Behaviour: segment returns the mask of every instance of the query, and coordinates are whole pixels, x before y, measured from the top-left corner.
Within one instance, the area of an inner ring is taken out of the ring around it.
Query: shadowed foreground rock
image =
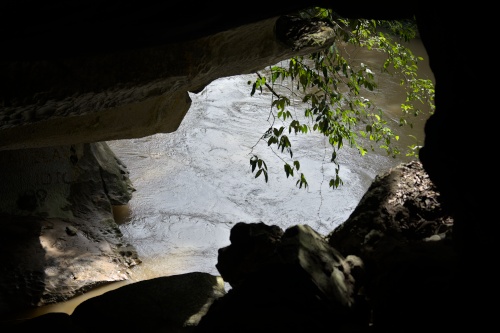
[[[221,278],[205,273],[194,272],[183,274],[157,278],[134,283],[87,300],[80,304],[71,315],[63,313],[49,313],[23,322],[11,324],[6,328],[13,332],[27,332],[35,330],[58,332],[192,332],[202,316],[207,312],[214,299],[218,298],[225,294],[224,284]]]
[[[238,223],[231,231],[231,245],[219,250],[219,260],[217,266],[223,278],[228,279],[233,287],[226,296],[215,301],[209,312],[201,321],[195,332],[282,332],[305,331],[319,332],[329,330],[333,321],[340,330],[355,327],[367,327],[369,316],[365,309],[358,306],[356,281],[351,271],[358,272],[363,268],[360,260],[346,259],[326,242],[323,237],[306,225],[297,225],[280,232],[272,225]]]
[[[350,217],[327,237],[329,244],[341,252],[359,256],[364,261],[365,275],[363,291],[372,313],[372,323],[377,332],[424,332],[430,329],[447,331],[453,327],[461,327],[455,319],[468,300],[464,300],[462,290],[468,288],[460,285],[459,280],[462,275],[452,237],[452,228],[454,221],[442,206],[439,192],[423,170],[420,162],[411,162],[399,166],[384,174],[377,176]]]
[[[205,273],[194,272],[184,274],[158,278],[137,282],[88,300],[79,305],[71,315],[72,321],[89,332],[94,332],[98,331],[107,332],[117,331],[122,332],[167,332],[188,331],[196,326],[201,318],[209,309],[214,300],[225,294],[224,285],[222,278]]]

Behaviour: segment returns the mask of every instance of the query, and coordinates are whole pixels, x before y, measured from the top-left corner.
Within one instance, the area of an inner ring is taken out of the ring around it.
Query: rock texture
[[[274,226],[268,226],[262,223],[250,225],[239,222],[231,230],[231,246],[220,249],[217,267],[223,278],[231,283],[232,289],[222,298],[216,300],[197,327],[197,332],[280,332],[301,331],[328,331],[333,321],[340,329],[368,326],[368,312],[358,311],[357,293],[359,286],[354,276],[362,269],[362,261],[355,257],[346,258],[328,244],[322,236],[306,225],[292,226],[284,231]]]
[[[440,194],[419,162],[412,162],[399,166],[376,178],[356,208],[347,220],[328,235],[328,243],[345,255],[349,254],[361,257],[364,264],[364,272],[362,292],[371,310],[371,322],[376,331],[387,332],[422,332],[432,327],[436,330],[448,330],[456,324],[450,322],[462,304],[459,300],[460,290],[457,280],[458,258],[454,248],[452,232],[454,221],[449,212],[443,208]]]
[[[41,331],[49,330],[53,332],[108,332],[112,331],[129,332],[157,332],[186,333],[193,332],[202,317],[209,309],[211,304],[226,293],[222,278],[205,273],[194,272],[184,274],[158,278],[134,283],[121,288],[90,299],[80,304],[71,315],[64,313],[49,313],[26,321],[12,322],[2,327],[2,332],[30,332],[34,330]]]
[[[71,315],[71,319],[76,325],[89,332],[94,331],[107,332],[111,331],[132,332],[164,332],[193,331],[201,319],[209,310],[213,302],[226,294],[223,281],[220,277],[200,272],[193,272],[184,274],[158,278],[137,282],[88,300],[80,304]],[[95,322],[100,324],[96,327]]]
[[[9,259],[4,261],[0,269],[0,317],[33,307],[66,300],[105,283],[128,279],[128,269],[140,262],[133,247],[123,242],[121,233],[113,218],[112,205],[126,204],[134,191],[126,168],[105,143],[96,143],[17,151],[0,151],[0,163],[3,167],[12,168],[15,172],[0,174],[2,189],[0,193],[1,218],[0,251]]]

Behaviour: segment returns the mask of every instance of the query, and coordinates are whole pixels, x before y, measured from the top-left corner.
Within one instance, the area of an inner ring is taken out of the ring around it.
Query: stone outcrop
[[[188,92],[198,92],[215,79],[240,74],[248,74],[296,55],[306,55],[332,44],[334,35],[333,28],[321,22],[301,20],[301,23],[283,18],[274,17],[197,39],[110,54],[98,54],[85,57],[76,57],[52,61],[0,61],[0,72],[8,74],[9,80],[0,87],[0,150],[8,150],[45,147],[120,139],[144,137],[157,133],[169,133],[177,129],[191,104]],[[302,23],[302,29],[292,34],[287,33],[291,28]]]
[[[333,322],[341,329],[368,326],[369,313],[360,309],[357,302],[359,288],[355,276],[363,270],[361,260],[353,256],[346,258],[328,244],[322,236],[306,225],[298,225],[290,227],[284,231],[276,227],[263,224],[250,224],[238,223],[231,230],[231,245],[219,250],[217,267],[223,279],[231,284],[232,288],[224,297],[216,300],[197,327],[196,332],[279,332],[302,331],[327,331]]]
[[[0,174],[2,189],[0,193],[1,219],[0,251],[7,258],[0,267],[0,317],[31,307],[63,301],[106,283],[128,279],[128,269],[140,262],[133,247],[123,242],[121,233],[113,218],[112,205],[127,204],[134,190],[126,168],[105,143],[94,143],[15,151],[0,151],[0,164],[13,172]]]
[[[71,320],[78,326],[88,332],[97,331],[107,332],[111,331],[132,332],[175,332],[180,330],[187,331],[192,330],[197,326],[201,319],[209,310],[213,302],[226,294],[222,278],[205,273],[197,272],[183,274],[157,278],[149,280],[137,282],[104,294],[96,298],[89,299],[78,306],[71,315]],[[99,322],[99,327],[96,328],[95,322]]]
[[[454,220],[443,206],[440,194],[419,162],[411,162],[399,166],[382,175],[377,176],[349,218],[327,236],[328,243],[342,253],[358,256],[363,259],[364,269],[363,293],[370,307],[372,325],[384,332],[422,332],[431,327],[437,330],[448,330],[456,324],[450,322],[463,304],[457,301],[461,293],[456,274],[459,269],[458,258],[454,249],[452,230]]]
[[[225,295],[224,284],[221,278],[205,273],[194,272],[183,274],[157,278],[134,283],[85,301],[79,305],[71,315],[64,313],[48,313],[26,321],[12,322],[2,327],[4,332],[26,332],[35,330],[40,331],[49,330],[53,332],[111,332],[115,331],[126,332],[159,332],[186,333],[193,332],[202,317],[206,314],[214,300]]]

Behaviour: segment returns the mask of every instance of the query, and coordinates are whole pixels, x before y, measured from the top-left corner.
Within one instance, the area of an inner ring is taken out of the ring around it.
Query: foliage
[[[399,138],[390,127],[383,110],[363,96],[363,92],[372,91],[377,87],[373,70],[363,63],[356,65],[349,59],[349,53],[345,51],[350,47],[360,47],[385,53],[387,57],[381,70],[392,75],[399,73],[402,77],[401,84],[406,89],[406,101],[400,105],[402,113],[399,122],[399,126],[411,126],[408,115],[418,116],[422,111],[414,102],[430,105],[431,113],[434,109],[434,86],[431,80],[419,78],[417,74],[418,63],[422,58],[414,56],[410,49],[401,44],[416,37],[416,25],[411,21],[348,20],[340,17],[330,10],[315,8],[308,11],[301,12],[300,16],[320,18],[327,21],[335,29],[335,43],[319,52],[290,59],[287,66],[274,65],[269,68],[265,74],[258,73],[255,82],[249,82],[252,86],[251,95],[268,88],[272,95],[270,118],[270,127],[261,137],[283,162],[286,176],[297,177],[296,186],[308,188],[307,179],[303,173],[295,175],[300,169],[300,160],[295,160],[289,135],[306,134],[315,131],[327,137],[331,150],[331,162],[335,164],[336,175],[329,182],[330,187],[336,188],[344,183],[339,175],[338,151],[346,144],[356,148],[362,156],[376,149],[386,150],[387,154],[394,157],[401,153],[398,147],[394,144]],[[266,163],[252,151],[251,166],[256,178],[263,174],[266,182],[268,181],[268,171]],[[293,110],[298,98],[305,107],[303,115],[298,115]],[[408,146],[407,156],[418,156],[419,145]]]

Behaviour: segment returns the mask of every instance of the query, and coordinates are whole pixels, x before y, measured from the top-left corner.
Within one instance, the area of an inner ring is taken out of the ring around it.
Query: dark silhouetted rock
[[[77,306],[71,316],[72,322],[89,332],[190,332],[208,310],[213,301],[225,294],[224,284],[221,278],[207,273],[194,272],[184,274],[162,277],[136,282],[87,300]]]
[[[359,302],[354,279],[350,272],[352,267],[362,268],[362,262],[354,260],[348,261],[327,243],[322,236],[306,225],[293,226],[283,232],[276,226],[269,226],[262,223],[255,224],[237,223],[231,231],[231,245],[219,250],[217,267],[224,267],[221,276],[239,277],[232,284],[233,288],[223,297],[215,301],[207,314],[196,328],[196,332],[259,332],[326,331],[331,328],[332,322],[343,330],[368,327],[369,315],[366,308]]]

